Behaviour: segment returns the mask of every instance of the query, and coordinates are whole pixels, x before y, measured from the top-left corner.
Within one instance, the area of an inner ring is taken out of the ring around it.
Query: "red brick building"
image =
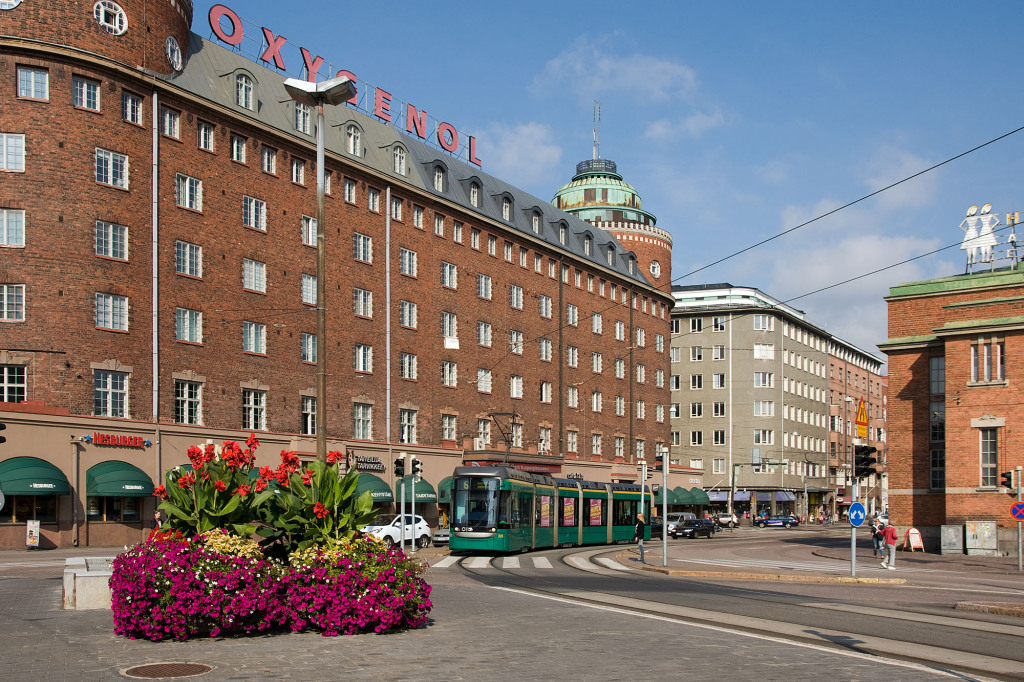
[[[1024,273],[1017,266],[891,287],[888,298],[889,338],[881,347],[889,358],[888,446],[889,496],[891,519],[903,531],[912,526],[920,530],[927,546],[938,546],[940,526],[961,526],[972,521],[994,521],[998,525],[1000,552],[1007,552],[1015,542],[1015,524],[1008,515],[1011,498],[1000,484],[1000,474],[1024,463],[1024,433],[1017,430],[1024,393],[1016,381],[1014,360],[1024,354]]]
[[[0,3],[0,144],[0,421],[9,425],[0,449],[0,491],[9,490],[0,514],[0,546],[23,545],[25,520],[40,520],[46,543],[121,543],[139,535],[154,506],[136,481],[117,495],[97,481],[112,461],[129,480],[142,472],[152,485],[199,440],[244,439],[250,430],[261,434],[260,464],[272,463],[282,448],[310,456],[315,449],[316,114],[289,98],[273,53],[248,58],[229,41],[254,28],[229,10],[200,20],[229,42],[218,44],[193,34],[189,0]],[[612,235],[483,172],[469,136],[360,80],[358,100],[325,110],[326,182],[327,435],[329,449],[348,450],[354,462],[393,485],[390,462],[399,450],[419,456],[431,491],[461,463],[508,460],[521,468],[602,480],[633,480],[637,454],[653,455],[668,439],[668,387],[654,379],[667,371],[670,298],[649,281],[635,259]],[[58,472],[21,487],[9,482],[41,461]],[[427,497],[428,518],[439,511]]]

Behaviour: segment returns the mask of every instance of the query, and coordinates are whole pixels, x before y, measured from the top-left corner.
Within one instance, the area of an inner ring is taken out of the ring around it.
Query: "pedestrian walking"
[[[882,532],[882,541],[885,552],[881,566],[890,570],[895,570],[895,554],[898,537],[894,526],[880,522],[883,527]]]
[[[877,558],[880,554],[884,560],[884,554],[882,529],[880,520],[876,519],[872,524],[871,532],[872,536],[873,556]]]
[[[638,518],[635,531],[635,539],[637,540],[639,549],[641,563],[645,563],[644,556],[644,540],[646,524],[644,515],[640,513],[637,518]]]

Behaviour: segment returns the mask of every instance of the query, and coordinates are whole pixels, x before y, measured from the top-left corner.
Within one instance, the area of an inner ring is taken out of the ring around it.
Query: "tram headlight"
[[[496,532],[496,528],[491,528],[490,531],[491,532],[493,533]]]

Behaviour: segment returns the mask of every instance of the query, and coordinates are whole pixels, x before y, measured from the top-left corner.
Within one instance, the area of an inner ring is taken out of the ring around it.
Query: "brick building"
[[[327,424],[315,424],[316,113],[288,98],[278,54],[245,55],[243,31],[259,32],[222,5],[205,18],[220,43],[193,34],[189,0],[0,4],[5,37],[0,38],[0,221],[0,421],[8,426],[0,453],[0,486],[8,501],[0,510],[0,546],[22,545],[25,520],[41,520],[44,544],[113,544],[138,538],[154,508],[147,490],[197,442],[261,436],[260,464],[272,464],[281,448],[313,456],[316,428],[326,428],[329,449],[349,451],[352,463],[386,483],[379,502],[393,498],[390,460],[401,450],[423,459],[426,484],[416,488],[429,518],[444,504],[443,480],[460,463],[508,461],[524,469],[603,480],[635,480],[635,457],[657,451],[668,439],[668,388],[653,379],[667,370],[670,298],[649,281],[633,253],[604,231],[483,172],[470,137],[361,81],[356,102],[325,109]]]
[[[888,298],[889,338],[880,346],[889,357],[889,382],[893,397],[889,404],[889,502],[892,521],[903,529],[917,527],[929,548],[939,546],[941,526],[961,527],[972,521],[996,521],[1001,552],[1015,545],[1015,525],[1007,512],[1012,499],[1000,484],[1000,474],[1024,463],[1024,438],[1017,431],[1016,417],[1024,403],[1024,394],[1014,380],[1014,359],[1024,353],[1024,274],[1017,265],[891,287]]]

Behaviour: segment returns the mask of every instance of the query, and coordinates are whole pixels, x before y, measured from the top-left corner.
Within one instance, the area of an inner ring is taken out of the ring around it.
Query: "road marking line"
[[[533,561],[536,568],[552,568],[552,564],[547,557],[534,557]]]
[[[502,568],[505,569],[520,569],[520,561],[518,557],[503,557]]]
[[[485,556],[480,556],[478,557],[469,557],[463,561],[463,566],[467,568],[479,569],[480,568],[490,568],[490,558]]]
[[[630,571],[634,569],[623,565],[612,559],[605,557],[598,557],[597,561],[609,568],[620,571]]]
[[[446,568],[458,562],[459,557],[450,555],[435,563],[431,568]]]

